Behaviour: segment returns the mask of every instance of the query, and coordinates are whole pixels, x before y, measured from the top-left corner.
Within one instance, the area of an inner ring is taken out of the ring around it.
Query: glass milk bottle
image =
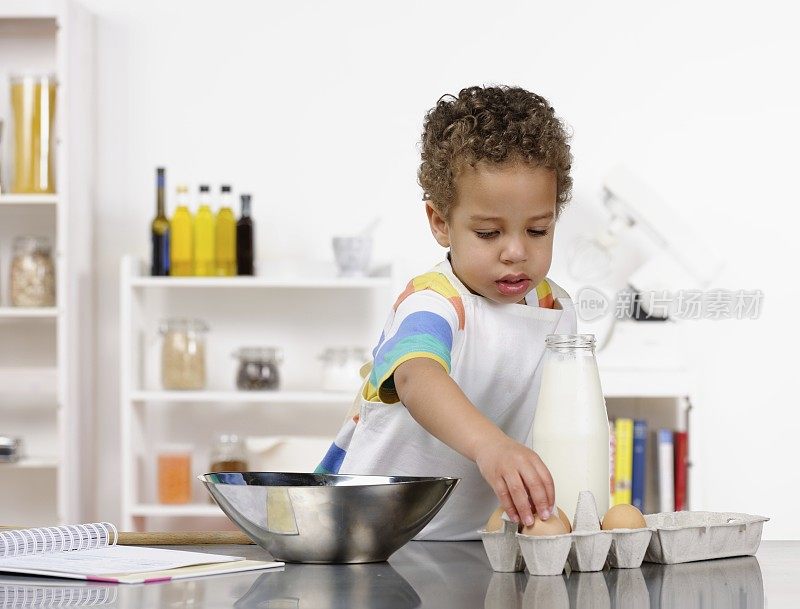
[[[571,520],[574,516],[579,492],[588,489],[593,493],[601,520],[609,505],[609,423],[594,352],[595,338],[590,334],[576,335],[549,335],[546,339],[541,385],[531,436],[532,449],[540,456],[553,477],[556,495],[556,503]]]

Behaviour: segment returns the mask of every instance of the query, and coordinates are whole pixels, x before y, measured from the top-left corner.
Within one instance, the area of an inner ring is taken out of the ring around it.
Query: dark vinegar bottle
[[[152,245],[151,258],[151,276],[168,276],[170,272],[169,230],[170,225],[165,213],[165,169],[160,166],[157,170],[157,213],[151,224],[151,241]]]
[[[236,227],[236,245],[237,275],[254,275],[254,260],[255,256],[254,235],[254,224],[251,215],[251,196],[248,194],[241,194],[241,216],[238,221]]]

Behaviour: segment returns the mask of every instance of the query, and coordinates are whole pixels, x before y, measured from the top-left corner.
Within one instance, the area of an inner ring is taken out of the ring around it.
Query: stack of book
[[[678,511],[687,509],[687,461],[688,439],[687,432],[660,428],[648,437],[647,421],[627,418],[618,418],[610,421],[610,489],[611,505],[632,504],[644,513]],[[645,497],[649,474],[657,477],[657,504],[645,506]],[[655,467],[647,468],[647,441],[656,442]]]

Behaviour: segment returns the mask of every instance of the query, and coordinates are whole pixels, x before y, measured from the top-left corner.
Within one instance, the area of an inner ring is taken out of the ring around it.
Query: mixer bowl
[[[198,476],[225,514],[256,543],[271,553],[277,560],[307,563],[358,563],[384,561],[423,529],[442,507],[460,479],[444,477],[369,476],[271,472],[225,472]]]

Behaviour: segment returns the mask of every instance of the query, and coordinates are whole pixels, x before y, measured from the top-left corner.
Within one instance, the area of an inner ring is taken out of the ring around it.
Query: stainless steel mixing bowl
[[[234,472],[230,473],[212,473],[198,476],[227,516],[256,543],[270,552],[276,559],[289,562],[318,563],[357,563],[383,561],[417,534],[441,509],[458,482],[457,478],[392,477],[270,472]]]

